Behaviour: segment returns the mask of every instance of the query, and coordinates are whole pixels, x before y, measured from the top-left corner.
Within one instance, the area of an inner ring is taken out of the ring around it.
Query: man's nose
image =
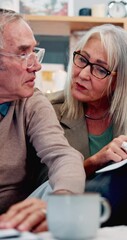
[[[28,68],[29,73],[30,72],[35,71],[36,72],[40,70],[41,70],[42,66],[40,62],[37,60],[36,60],[31,68]]]

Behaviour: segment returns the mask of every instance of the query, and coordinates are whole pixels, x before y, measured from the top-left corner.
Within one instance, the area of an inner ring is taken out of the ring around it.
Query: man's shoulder
[[[46,102],[49,103],[49,102],[46,97],[44,93],[38,89],[36,88],[35,87],[33,95],[30,97],[26,99],[26,103],[31,104],[29,105],[34,104],[41,103],[42,104]]]
[[[52,107],[51,103],[50,102],[47,98],[43,92],[36,88],[35,87],[33,95],[27,98],[24,98],[16,101],[16,109],[20,109],[17,111],[22,111],[25,113],[23,114],[31,112],[32,113],[34,111],[39,111],[39,109],[46,108],[51,109]]]

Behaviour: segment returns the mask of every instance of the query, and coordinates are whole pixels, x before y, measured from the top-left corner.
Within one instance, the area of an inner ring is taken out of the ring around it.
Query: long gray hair
[[[107,62],[110,67],[110,71],[117,71],[116,80],[116,84],[114,93],[111,99],[110,111],[110,115],[116,123],[118,123],[120,129],[121,127],[125,129],[125,125],[127,121],[127,32],[123,29],[121,27],[115,26],[111,24],[106,24],[91,28],[81,39],[77,44],[73,51],[82,50],[90,38],[95,37],[100,38],[102,46],[103,46],[107,54]],[[83,115],[84,110],[83,109],[83,103],[77,100],[72,96],[71,91],[72,72],[73,60],[73,53],[69,62],[68,69],[67,80],[65,88],[65,101],[62,107],[62,115],[66,110],[68,113],[68,118],[78,118]],[[111,91],[112,77],[110,77],[108,86],[107,95],[110,95]]]

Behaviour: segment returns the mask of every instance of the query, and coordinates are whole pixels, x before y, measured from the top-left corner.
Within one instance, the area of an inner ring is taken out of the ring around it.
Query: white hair
[[[123,127],[125,131],[126,126],[125,126],[127,118],[127,32],[123,29],[121,27],[115,26],[111,24],[102,24],[104,25],[97,26],[90,29],[81,39],[77,44],[73,51],[82,50],[91,37],[95,37],[100,38],[102,44],[107,54],[107,62],[110,67],[111,71],[117,71],[116,80],[116,85],[115,90],[112,97],[111,95],[111,91],[112,77],[110,77],[107,92],[107,96],[111,96],[110,115],[113,119],[119,126],[119,130]],[[81,116],[84,112],[83,108],[83,104],[81,101],[77,100],[72,96],[71,91],[72,72],[73,58],[73,53],[69,62],[68,69],[67,80],[64,92],[65,94],[65,101],[62,106],[61,111],[62,109],[62,115],[66,110],[68,113],[67,117],[72,118],[77,118]]]
[[[3,48],[3,41],[4,43],[3,34],[4,28],[8,23],[20,20],[21,19],[23,19],[23,16],[18,13],[15,12],[15,11],[7,9],[1,9],[0,7],[0,48]]]

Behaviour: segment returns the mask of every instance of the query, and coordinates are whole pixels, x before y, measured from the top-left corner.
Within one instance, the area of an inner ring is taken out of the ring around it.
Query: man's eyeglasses
[[[0,55],[8,57],[16,57],[21,59],[22,61],[22,67],[26,68],[30,68],[29,69],[33,67],[35,63],[35,61],[39,61],[37,62],[42,63],[43,57],[44,59],[45,50],[46,49],[42,48],[35,47],[33,52],[29,53],[30,54],[25,54],[19,55],[7,52],[0,52]]]
[[[111,74],[114,75],[116,74],[116,72],[112,72],[101,66],[97,64],[91,63],[88,59],[78,52],[74,51],[73,56],[73,63],[80,68],[82,68],[82,69],[89,65],[90,65],[90,71],[92,75],[99,79],[103,79]]]

